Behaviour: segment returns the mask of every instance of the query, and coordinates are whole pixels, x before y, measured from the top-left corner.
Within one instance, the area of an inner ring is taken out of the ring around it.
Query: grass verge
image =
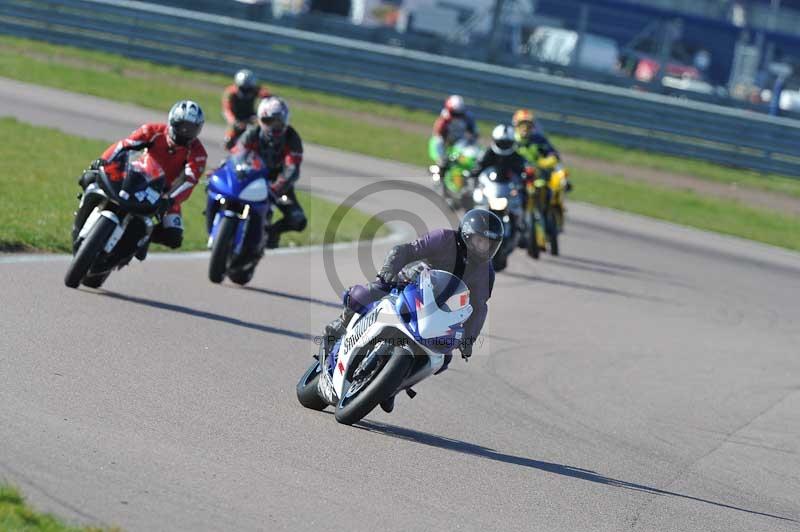
[[[108,529],[89,527],[76,527],[68,526],[54,516],[37,512],[27,505],[23,497],[18,490],[8,485],[0,484],[0,530],[7,532],[101,532]]]
[[[230,82],[229,77],[154,64],[110,54],[0,36],[0,75],[21,80],[165,110],[177,99],[191,97],[206,107],[209,120],[221,122],[222,118],[214,110],[219,109],[221,88]],[[433,122],[433,115],[400,107],[356,100],[275,84],[267,80],[272,90],[288,98],[293,105],[293,122],[307,141],[374,156],[420,165],[428,164],[425,146],[426,128]],[[800,228],[800,219],[748,207],[735,201],[707,198],[688,192],[627,181],[621,178],[575,168],[576,199],[693,226],[796,249],[800,249],[789,228]],[[753,172],[723,167],[706,162],[635,151],[604,143],[571,138],[556,138],[557,143],[565,150],[583,156],[691,175],[705,179],[800,196],[800,180],[779,176],[762,176]],[[189,220],[191,234],[202,236],[202,224]],[[67,180],[86,164],[93,155],[79,164]],[[196,205],[201,195],[196,193],[189,205]],[[199,244],[192,235],[193,247]]]
[[[218,112],[222,87],[230,83],[230,77],[155,64],[116,55],[0,35],[0,76],[71,90],[159,109],[167,109],[178,99],[190,97],[201,103],[212,121],[222,122]],[[272,90],[293,102],[293,121],[302,132],[305,139],[311,142],[413,164],[427,165],[425,137],[436,116],[427,112],[296,88],[266,80]],[[565,151],[584,157],[693,176],[701,179],[788,194],[800,198],[800,180],[778,175],[766,175],[751,171],[727,167],[695,159],[671,156],[630,149],[603,142],[553,135],[554,142]],[[484,123],[481,128],[487,132],[492,124]]]
[[[730,201],[704,197],[690,191],[671,189],[628,181],[621,178],[585,171],[575,171],[575,181],[581,184],[574,189],[574,199],[677,223],[745,238],[800,251],[800,218],[793,217],[756,209]]]
[[[5,139],[0,145],[0,173],[4,181],[3,207],[0,211],[0,251],[70,251],[69,238],[74,211],[77,206],[77,178],[83,169],[107,147],[106,143],[69,135],[50,129],[23,124],[9,118],[0,118],[0,138]],[[309,221],[308,229],[301,233],[287,233],[282,239],[282,245],[301,245],[321,243],[328,223],[338,205],[299,191],[298,198],[306,211]],[[200,185],[183,207],[185,221],[184,250],[202,250],[206,244],[205,221],[201,211],[205,208],[204,188]],[[338,241],[351,241],[359,239],[363,227],[367,238],[388,233],[381,223],[369,222],[371,217],[360,211],[350,210],[342,222],[336,236]]]

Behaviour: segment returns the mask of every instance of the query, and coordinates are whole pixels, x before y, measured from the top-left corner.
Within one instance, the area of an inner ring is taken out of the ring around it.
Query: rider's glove
[[[385,289],[391,286],[394,276],[390,274],[390,272],[382,270],[377,273],[376,278],[374,284],[378,285]]]
[[[158,200],[157,207],[157,212],[161,215],[167,213],[174,203],[174,199],[169,197],[162,197]]]
[[[283,195],[288,184],[288,180],[283,177],[278,177],[274,182],[269,185],[273,193],[278,196]]]

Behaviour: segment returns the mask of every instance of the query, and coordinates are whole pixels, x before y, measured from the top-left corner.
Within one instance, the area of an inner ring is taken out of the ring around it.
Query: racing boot
[[[346,306],[345,306],[340,316],[325,326],[325,338],[332,344],[334,343],[344,335],[347,325],[355,314],[355,311]]]
[[[392,395],[392,396],[385,400],[380,403],[380,406],[383,411],[387,413],[391,413],[393,411],[395,403],[395,395]]]
[[[279,247],[279,243],[281,234],[279,230],[278,231],[274,225],[266,228],[265,229],[267,236],[265,246],[266,249],[275,249]]]

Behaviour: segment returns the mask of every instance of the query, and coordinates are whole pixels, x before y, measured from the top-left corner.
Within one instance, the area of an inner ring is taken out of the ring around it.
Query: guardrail
[[[533,107],[545,121],[548,131],[677,155],[689,156],[738,167],[800,177],[800,121],[689,101],[481,63],[226,17],[128,0],[4,0],[0,5],[0,32],[81,47],[105,50],[152,61],[229,74],[245,65],[257,72],[260,78],[343,95],[436,111],[448,93],[462,93],[482,119],[508,121],[514,108]]]

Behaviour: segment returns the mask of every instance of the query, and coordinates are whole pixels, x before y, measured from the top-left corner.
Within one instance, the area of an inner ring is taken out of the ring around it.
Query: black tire
[[[535,221],[531,223],[530,232],[528,236],[527,243],[527,252],[530,257],[538,260],[540,256],[539,244],[538,244],[536,227],[539,222]]]
[[[346,392],[336,407],[335,417],[338,422],[347,425],[351,425],[359,421],[383,401],[395,393],[413,365],[414,360],[403,347],[394,347],[389,355],[378,355],[390,357],[376,376],[355,396],[348,398]]]
[[[116,227],[116,223],[102,215],[94,225],[89,233],[80,245],[65,275],[64,282],[67,287],[73,288],[77,288],[105,246],[109,238]]]
[[[549,215],[549,224],[548,231],[547,230],[550,251],[551,255],[555,256],[559,255],[558,228],[554,212]]]
[[[208,275],[211,282],[217,284],[222,282],[225,276],[228,265],[228,261],[239,220],[234,218],[224,217],[221,221],[216,237],[212,246]]]
[[[298,400],[303,407],[318,411],[324,410],[329,404],[319,395],[318,389],[318,385],[320,373],[320,365],[318,360],[316,360],[307,370],[298,382],[296,386],[296,392]]]
[[[240,270],[228,272],[228,276],[231,281],[236,284],[240,285],[244,285],[251,281],[254,275],[254,268],[249,268],[245,271]]]
[[[492,262],[493,268],[495,272],[499,272],[503,270],[507,267],[507,255],[498,253],[493,257]]]
[[[106,273],[94,274],[89,274],[82,280],[82,284],[90,288],[100,288],[110,274],[110,272],[104,272]]]

